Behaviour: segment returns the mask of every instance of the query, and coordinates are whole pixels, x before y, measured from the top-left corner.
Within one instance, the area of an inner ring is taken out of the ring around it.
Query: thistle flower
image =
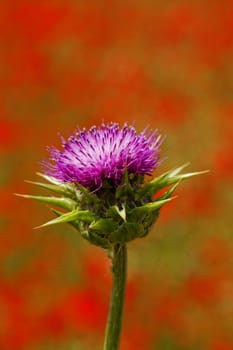
[[[110,251],[115,243],[123,244],[138,237],[144,237],[149,231],[153,223],[157,220],[162,206],[169,201],[172,194],[181,180],[199,174],[199,172],[184,174],[179,174],[187,164],[172,170],[144,184],[144,175],[152,173],[160,164],[160,148],[162,140],[157,131],[148,133],[146,129],[138,134],[134,127],[124,124],[121,129],[117,123],[111,123],[107,125],[103,124],[98,128],[94,126],[88,130],[79,130],[66,141],[62,137],[63,151],[54,148],[49,148],[50,160],[43,163],[44,174],[39,174],[51,184],[33,182],[35,184],[61,195],[61,197],[50,197],[23,195],[23,196],[47,203],[66,210],[67,212],[61,212],[56,209],[51,209],[57,217],[41,226],[45,226],[67,222],[76,228],[85,239]],[[154,195],[157,191],[169,185],[173,186],[154,201]]]
[[[44,162],[44,172],[62,182],[73,183],[80,184],[89,189],[96,191],[102,187],[104,180],[112,180],[115,186],[119,185],[126,170],[130,174],[139,175],[150,174],[159,164],[161,138],[156,130],[152,134],[147,134],[146,129],[137,135],[135,128],[126,124],[120,129],[118,124],[112,123],[105,125],[104,122],[100,128],[94,126],[89,130],[84,129],[77,132],[66,141],[62,139],[64,149],[62,152],[55,148],[50,148],[49,150],[52,163],[48,162]]]
[[[170,200],[172,195],[180,181],[205,172],[197,172],[180,174],[186,165],[171,170],[144,184],[144,175],[152,173],[160,164],[160,151],[161,139],[157,131],[150,134],[145,130],[137,135],[135,128],[126,124],[120,129],[117,123],[110,123],[99,128],[93,127],[89,130],[84,129],[77,132],[66,141],[62,139],[64,150],[60,151],[55,148],[49,148],[50,160],[43,163],[44,174],[38,174],[48,182],[31,182],[60,196],[43,196],[21,195],[21,196],[43,202],[63,209],[63,211],[51,209],[57,217],[42,226],[64,223],[68,223],[75,227],[86,240],[107,250],[112,260],[113,284],[109,315],[106,331],[104,350],[117,350],[119,345],[125,292],[127,256],[127,242],[147,235],[153,223],[157,220],[162,206]],[[155,200],[154,195],[158,190],[173,185]]]

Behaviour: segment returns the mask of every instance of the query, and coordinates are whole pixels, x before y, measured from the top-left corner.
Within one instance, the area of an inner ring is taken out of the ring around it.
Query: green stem
[[[103,350],[118,350],[119,347],[121,330],[123,314],[125,294],[126,284],[127,258],[127,250],[126,245],[116,244],[114,245],[113,252],[112,267],[113,277],[112,292],[111,296],[109,314],[106,329],[104,346]]]

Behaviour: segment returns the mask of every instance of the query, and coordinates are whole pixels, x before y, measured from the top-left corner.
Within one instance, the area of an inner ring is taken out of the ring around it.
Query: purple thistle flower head
[[[79,130],[66,141],[62,138],[63,147],[63,151],[53,148],[49,148],[50,157],[50,161],[44,161],[43,166],[45,173],[61,182],[76,183],[94,191],[99,190],[103,185],[104,180],[112,180],[115,186],[119,185],[125,171],[129,174],[140,175],[151,174],[151,172],[157,168],[160,163],[160,146],[162,142],[157,130],[148,134],[146,129],[142,132],[138,134],[133,126],[129,126],[125,123],[121,129],[117,123],[110,123],[106,125],[103,122],[100,127],[93,126],[90,130]]]

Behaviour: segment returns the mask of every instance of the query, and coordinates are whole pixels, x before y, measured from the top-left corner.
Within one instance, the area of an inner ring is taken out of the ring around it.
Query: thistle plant
[[[77,130],[67,141],[62,138],[63,151],[61,151],[53,147],[48,149],[51,158],[42,163],[43,172],[37,174],[45,181],[41,182],[29,182],[39,186],[53,193],[49,196],[21,195],[56,207],[51,209],[55,216],[52,220],[39,226],[44,227],[57,224],[67,223],[73,226],[83,238],[95,245],[103,248],[111,259],[113,279],[111,299],[105,337],[104,350],[115,350],[119,348],[125,292],[127,264],[127,243],[135,239],[145,237],[158,218],[162,207],[173,198],[172,196],[176,188],[181,181],[206,172],[181,173],[187,164],[171,170],[149,181],[144,182],[145,175],[150,175],[160,164],[160,148],[163,140],[157,130],[150,132],[146,129],[140,133],[136,132],[135,127],[124,124],[121,129],[117,123],[103,124],[99,127],[94,126],[90,129]],[[155,193],[164,189],[164,193],[156,197]]]

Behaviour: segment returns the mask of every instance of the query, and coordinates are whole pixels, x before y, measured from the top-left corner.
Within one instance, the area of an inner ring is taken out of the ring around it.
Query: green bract
[[[161,207],[175,197],[171,197],[181,180],[201,174],[206,173],[205,171],[182,174],[179,173],[188,165],[186,164],[182,166],[171,170],[144,184],[142,176],[129,175],[125,173],[119,186],[115,187],[111,181],[106,181],[101,189],[95,193],[90,193],[88,189],[78,184],[60,183],[55,179],[46,175],[38,173],[48,183],[38,182],[29,182],[52,192],[58,196],[50,196],[18,195],[22,197],[36,200],[62,209],[63,211],[51,208],[56,217],[52,220],[38,227],[43,227],[56,224],[64,223],[68,223],[77,229],[83,237],[91,243],[104,248],[110,250],[115,243],[119,243],[123,244],[139,237],[143,237],[147,235],[152,225],[157,219],[159,215]],[[153,199],[156,193],[167,186],[172,186],[157,198]]]

